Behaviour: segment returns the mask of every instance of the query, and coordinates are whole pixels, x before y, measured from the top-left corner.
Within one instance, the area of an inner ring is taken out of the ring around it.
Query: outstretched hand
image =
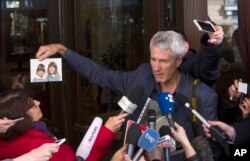
[[[214,33],[210,33],[208,34],[209,36],[208,42],[212,44],[217,45],[221,44],[224,38],[224,32],[222,27],[217,25],[214,26],[216,30]]]
[[[62,55],[64,54],[67,49],[66,47],[60,44],[50,44],[48,45],[40,46],[36,54],[36,58],[40,60],[44,60],[44,59],[54,55],[58,53]]]

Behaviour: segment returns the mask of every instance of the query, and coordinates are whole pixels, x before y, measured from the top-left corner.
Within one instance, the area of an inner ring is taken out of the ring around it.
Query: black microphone
[[[229,136],[217,126],[212,126],[209,124],[208,124],[207,120],[203,117],[193,108],[191,108],[191,106],[187,97],[184,95],[180,93],[176,93],[173,95],[175,102],[177,102],[180,106],[184,106],[192,111],[193,114],[204,124],[207,126],[212,137],[213,138],[220,143],[220,145],[224,148],[225,152],[229,155],[229,147],[227,143],[228,139],[229,141]]]
[[[147,120],[148,126],[149,128],[156,129],[156,111],[153,109],[149,109],[147,112]]]
[[[162,126],[159,130],[160,137],[163,137],[167,135],[170,136],[171,135],[171,131],[169,126]],[[163,147],[163,152],[164,160],[166,161],[170,161],[170,147]]]
[[[166,114],[166,116],[168,120],[169,126],[174,128],[174,123],[172,113],[174,112],[175,108],[173,97],[173,95],[167,92],[162,92],[158,95],[157,99],[158,105],[159,103],[160,110],[165,116]]]
[[[128,151],[127,153],[131,159],[134,154],[137,146],[137,143],[142,133],[140,128],[139,124],[134,123],[134,125],[133,123],[129,129],[128,128],[127,137],[128,148],[127,152]]]
[[[139,100],[144,93],[144,87],[139,85],[134,88],[133,89],[129,95],[128,97],[124,96],[119,100],[118,104],[122,109],[121,113],[126,112],[130,114],[132,114],[135,110],[137,108],[137,104]]]

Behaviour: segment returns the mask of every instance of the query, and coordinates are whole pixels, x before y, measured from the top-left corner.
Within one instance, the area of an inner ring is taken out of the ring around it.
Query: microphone
[[[159,130],[160,138],[157,144],[157,148],[158,147],[162,149],[167,147],[170,148],[171,151],[175,151],[176,149],[176,143],[174,139],[173,139],[171,135],[171,131],[169,127],[170,126],[163,125],[165,126],[161,126],[161,128]]]
[[[137,123],[139,124],[139,122],[140,124],[144,116],[144,114],[148,106],[152,99],[148,97],[141,112],[136,122]]]
[[[131,159],[134,154],[135,150],[137,146],[137,143],[142,133],[140,128],[139,124],[134,123],[134,125],[133,123],[129,129],[128,128],[127,137],[128,148],[127,152],[128,151],[127,153]]]
[[[174,123],[172,113],[175,109],[173,97],[173,95],[167,92],[162,92],[158,95],[157,99],[158,105],[159,103],[160,110],[165,116],[166,114],[169,124],[169,126],[174,128]]]
[[[157,146],[163,149],[164,159],[166,161],[170,161],[170,149],[175,150],[175,140],[170,136],[171,132],[170,128],[168,127],[170,126],[162,126],[159,130],[159,131],[161,138],[160,137],[159,142]]]
[[[147,112],[147,120],[148,126],[149,128],[156,129],[156,111],[153,109],[149,109]]]
[[[196,110],[197,109],[193,109],[190,104],[188,98],[184,95],[180,93],[175,93],[173,96],[173,97],[176,103],[177,102],[180,106],[184,106],[189,109],[190,109],[193,114],[204,124],[208,127],[210,127],[210,126],[206,120],[205,119],[205,118],[200,115]]]
[[[174,99],[180,106],[184,106],[189,109],[190,109],[193,114],[204,124],[207,126],[212,137],[213,138],[219,142],[224,149],[227,154],[229,155],[229,147],[227,143],[228,139],[229,141],[229,136],[217,126],[212,126],[208,124],[207,120],[198,113],[195,109],[191,108],[191,106],[189,102],[187,97],[184,95],[180,93],[175,93],[174,95]]]
[[[95,117],[86,133],[77,149],[76,153],[77,159],[77,161],[82,161],[86,160],[86,159],[89,155],[93,146],[98,135],[103,122],[103,120],[99,117]]]
[[[137,85],[139,86],[137,86],[133,89],[128,97],[124,96],[119,100],[118,104],[122,109],[121,113],[126,112],[130,114],[132,114],[135,110],[137,107],[138,106],[134,103],[137,103],[142,95],[144,94],[144,90],[143,86]]]
[[[138,161],[144,151],[144,150],[148,152],[151,152],[155,147],[159,139],[159,134],[154,130],[150,128],[149,128],[141,135],[137,144],[138,147],[140,147],[138,151],[136,153],[132,159],[132,161]]]

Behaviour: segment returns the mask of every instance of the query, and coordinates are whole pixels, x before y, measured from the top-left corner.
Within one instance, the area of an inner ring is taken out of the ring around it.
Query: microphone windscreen
[[[149,109],[147,112],[147,121],[150,122],[156,122],[156,111],[153,109]]]
[[[86,133],[77,149],[76,154],[79,157],[83,158],[85,160],[89,155],[93,146],[98,135],[102,125],[103,121],[100,117],[95,117],[89,128]]]
[[[128,128],[127,137],[127,143],[130,144],[137,145],[137,143],[142,133],[140,128],[139,124],[134,123],[134,125],[133,123],[129,129]]]
[[[171,131],[169,126],[164,126],[166,125],[162,126],[159,130],[160,137],[167,135],[171,135]]]
[[[190,103],[189,102],[188,98],[183,94],[181,93],[174,93],[173,97],[175,102],[179,104],[177,105],[184,106],[185,106],[186,103]]]
[[[198,136],[194,138],[191,142],[192,145],[194,149],[201,159],[201,160],[206,161],[214,161],[213,155],[214,157],[213,151],[211,147],[209,142],[206,137],[202,136]]]
[[[137,85],[139,86],[137,86],[134,88],[133,89],[130,93],[128,97],[128,98],[132,103],[137,104],[139,100],[142,96],[144,94],[144,90],[143,86]]]
[[[165,115],[169,114],[167,113],[172,113],[175,109],[173,97],[173,95],[167,92],[162,92],[158,95],[157,99],[158,105],[159,103],[160,111]]]
[[[138,147],[143,148],[145,151],[149,152],[153,150],[155,148],[158,141],[160,137],[158,133],[154,130],[150,128],[148,128],[140,137],[138,143],[137,142]]]
[[[176,149],[176,144],[175,140],[171,137],[171,131],[169,126],[163,125],[159,130],[160,138],[158,143],[157,144],[158,147],[162,149],[163,148],[169,148],[172,150],[170,151],[175,151]]]

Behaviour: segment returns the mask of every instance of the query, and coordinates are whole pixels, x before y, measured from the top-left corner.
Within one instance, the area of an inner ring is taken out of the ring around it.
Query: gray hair
[[[170,30],[171,31],[158,31],[151,39],[150,43],[150,47],[154,45],[164,50],[169,49],[172,51],[172,55],[175,57],[181,57],[185,55],[185,44],[187,43],[182,35],[174,31]]]

